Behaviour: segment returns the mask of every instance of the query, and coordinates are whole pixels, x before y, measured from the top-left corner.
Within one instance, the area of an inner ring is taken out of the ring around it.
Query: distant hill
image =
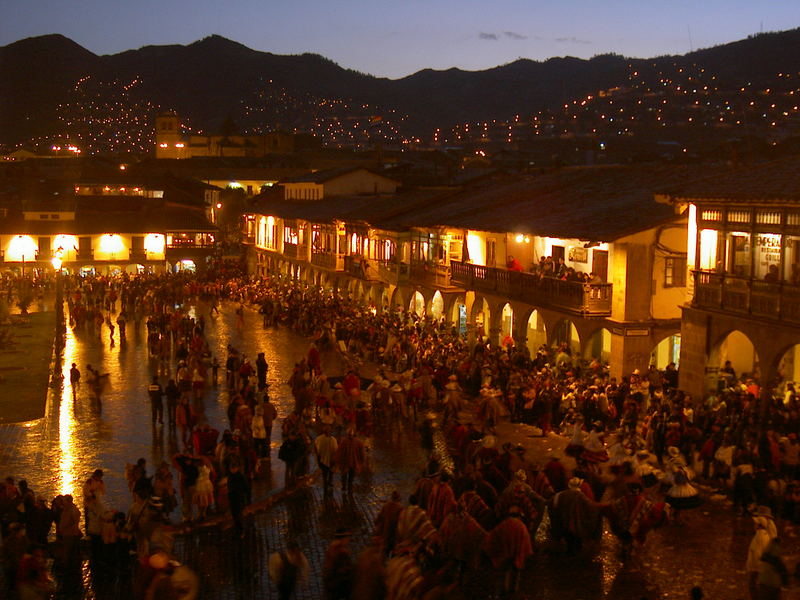
[[[484,71],[425,70],[395,81],[348,70],[321,56],[310,54],[286,56],[256,51],[217,35],[187,45],[149,46],[109,56],[97,56],[59,34],[25,39],[0,48],[0,143],[11,145],[66,133],[80,125],[83,136],[97,135],[98,128],[139,127],[143,133],[126,135],[146,136],[155,110],[174,109],[196,129],[211,131],[230,120],[251,131],[281,126],[311,131],[314,119],[304,112],[336,100],[350,100],[355,108],[368,104],[361,112],[408,115],[401,120],[407,135],[427,135],[434,128],[554,110],[574,99],[631,84],[631,71],[641,67],[657,72],[683,68],[702,68],[715,73],[719,83],[733,88],[744,84],[769,85],[780,72],[800,74],[800,28],[789,31],[765,34],[684,55],[649,59],[631,59],[615,55],[601,55],[588,60],[566,57],[539,62],[525,59]]]

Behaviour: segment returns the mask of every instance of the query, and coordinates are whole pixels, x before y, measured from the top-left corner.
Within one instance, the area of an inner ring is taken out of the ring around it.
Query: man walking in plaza
[[[80,386],[81,373],[77,366],[77,364],[73,362],[70,369],[69,374],[69,378],[72,391],[73,400],[75,400],[77,396],[77,392]]]
[[[342,492],[352,494],[355,474],[360,472],[364,465],[366,459],[365,454],[365,447],[363,441],[356,436],[354,427],[352,425],[348,430],[347,435],[339,444],[336,461],[341,470],[342,486]]]
[[[158,376],[153,376],[151,384],[148,387],[148,394],[150,399],[153,425],[157,424],[163,424],[163,401],[164,391],[158,380]]]
[[[246,475],[242,471],[238,460],[232,460],[229,465],[228,484],[228,500],[232,517],[233,518],[235,535],[239,538],[244,538],[243,510],[251,502],[251,490],[250,483]]]
[[[327,425],[323,427],[322,434],[315,439],[314,444],[317,462],[322,472],[323,490],[326,495],[332,491],[333,485],[333,472],[334,462],[338,448],[338,441],[330,434],[330,427]]]

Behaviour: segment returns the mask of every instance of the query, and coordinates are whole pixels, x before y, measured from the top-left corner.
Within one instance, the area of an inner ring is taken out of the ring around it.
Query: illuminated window
[[[683,257],[667,257],[665,260],[665,272],[664,287],[684,287],[686,284],[687,258]]]
[[[721,221],[722,214],[720,210],[703,210],[701,213],[701,220],[706,221]]]
[[[775,225],[779,225],[781,222],[781,213],[778,211],[758,211],[756,214],[756,224]]]
[[[728,222],[733,223],[746,223],[750,222],[751,215],[749,210],[729,210],[727,216]]]
[[[763,278],[773,270],[776,275],[780,273],[782,236],[778,234],[762,233],[755,236],[754,244],[755,260],[755,270],[754,277],[759,279]]]
[[[699,269],[711,270],[716,269],[717,263],[717,254],[718,232],[715,230],[705,229],[700,231],[700,262]]]
[[[749,233],[741,232],[732,232],[727,234],[726,244],[727,266],[728,272],[738,277],[749,277],[751,273],[751,241]]]

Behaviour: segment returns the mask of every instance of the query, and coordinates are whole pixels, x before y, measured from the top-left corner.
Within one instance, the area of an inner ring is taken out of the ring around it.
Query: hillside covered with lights
[[[588,60],[566,57],[539,62],[523,59],[485,71],[425,70],[395,81],[348,70],[318,55],[283,56],[254,50],[215,35],[186,46],[152,46],[108,56],[97,56],[59,34],[25,39],[0,48],[0,146],[40,148],[67,141],[87,153],[149,153],[153,150],[155,114],[167,110],[177,111],[187,132],[256,134],[277,130],[311,134],[328,147],[369,148],[379,143],[385,146],[520,148],[537,139],[589,138],[612,144],[615,139],[643,138],[691,147],[743,138],[764,146],[792,143],[800,134],[800,30],[765,34],[680,56],[639,59],[604,54]]]

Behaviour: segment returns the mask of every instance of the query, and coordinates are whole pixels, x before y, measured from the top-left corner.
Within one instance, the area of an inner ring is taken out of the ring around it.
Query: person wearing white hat
[[[593,501],[583,493],[582,488],[584,480],[578,477],[572,477],[568,482],[567,489],[556,494],[551,498],[548,504],[548,512],[551,522],[551,531],[554,541],[565,540],[568,556],[573,556],[581,551],[584,540],[593,539],[598,539],[602,531],[601,523],[600,505]]]

